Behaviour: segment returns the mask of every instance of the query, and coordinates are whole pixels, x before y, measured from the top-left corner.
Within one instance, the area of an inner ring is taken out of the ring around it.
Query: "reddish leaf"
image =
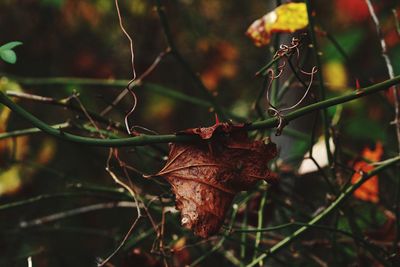
[[[197,135],[203,140],[190,144],[172,144],[170,148],[169,157],[165,167],[156,175],[163,176],[170,183],[176,196],[176,206],[181,211],[182,225],[193,230],[195,234],[204,238],[217,232],[220,228],[227,212],[236,193],[247,190],[259,180],[271,181],[273,179],[267,166],[268,162],[277,155],[276,146],[272,143],[266,144],[262,141],[253,141],[249,139],[243,124],[235,125],[224,123],[217,123],[211,127],[188,129],[178,134]]]
[[[370,17],[368,7],[364,0],[336,0],[336,9],[340,12],[339,16],[340,15],[346,19],[346,20],[356,22],[361,22]]]

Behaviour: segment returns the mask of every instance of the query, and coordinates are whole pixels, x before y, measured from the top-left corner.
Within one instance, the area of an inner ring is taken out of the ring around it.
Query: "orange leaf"
[[[379,161],[380,160],[383,153],[383,148],[382,143],[378,141],[376,144],[375,149],[373,150],[369,149],[368,147],[363,150],[362,155],[364,158],[369,160],[373,162]]]
[[[228,79],[233,78],[236,74],[238,70],[237,63],[237,59],[239,55],[236,47],[230,43],[225,41],[219,41],[216,43],[210,43],[210,41],[204,40],[198,43],[200,49],[205,53],[208,58],[204,67],[204,69],[201,73],[201,78],[203,82],[210,91],[216,91],[219,84],[222,79]]]
[[[373,176],[365,182],[354,192],[354,196],[359,199],[364,201],[368,201],[374,203],[379,202],[379,185],[378,176]],[[377,142],[374,150],[369,149],[368,147],[363,150],[362,155],[365,159],[375,162],[380,160],[383,153],[383,148],[381,142]],[[362,177],[361,173],[371,171],[375,168],[373,166],[364,161],[355,162],[354,169],[356,172],[352,177],[351,182],[353,184],[359,181]]]
[[[253,22],[248,29],[246,33],[252,40],[256,46],[261,46],[266,45],[270,42],[271,34],[274,32],[288,32],[292,33],[299,30],[303,29],[308,26],[308,21],[307,8],[305,3],[288,3],[279,6],[272,11],[268,13],[261,18]]]

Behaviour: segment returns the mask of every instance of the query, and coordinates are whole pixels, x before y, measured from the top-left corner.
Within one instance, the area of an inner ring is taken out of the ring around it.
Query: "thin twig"
[[[135,59],[135,55],[133,45],[133,41],[131,37],[124,27],[122,18],[121,13],[119,7],[118,0],[115,0],[115,5],[118,17],[119,23],[120,28],[124,34],[128,39],[130,44],[131,63],[132,71],[132,79],[129,83],[133,82],[136,78]]]
[[[274,86],[272,89],[271,96],[272,94],[272,103],[275,105],[277,105],[277,97],[280,85],[280,80],[278,79],[276,80],[275,81]],[[279,49],[281,37],[279,32],[277,32],[273,41],[273,53],[277,53],[277,52]],[[277,72],[279,68],[279,64],[275,62],[274,67],[275,72]],[[276,0],[276,8],[278,7],[282,4],[281,0]]]
[[[361,243],[366,246],[370,246],[371,244],[369,243],[364,239],[350,232],[325,225],[321,225],[317,224],[311,225],[307,223],[301,222],[291,222],[283,224],[266,228],[261,228],[239,229],[233,229],[233,233],[249,233],[268,232],[291,228],[294,226],[305,226],[313,229],[326,230],[324,231],[334,232],[347,236],[355,240],[357,240]],[[374,248],[377,249],[377,247]]]
[[[27,129],[15,130],[7,132],[1,133],[0,134],[0,140],[10,138],[22,136],[29,135],[36,133],[42,133],[43,131],[38,128],[29,128]],[[52,128],[61,129],[66,129],[72,126],[69,122],[64,122],[66,123],[63,123],[51,125]]]
[[[110,175],[113,179],[115,183],[116,183],[122,187],[130,193],[134,200],[134,203],[136,203],[137,216],[134,220],[129,229],[122,240],[117,247],[107,258],[98,262],[97,266],[100,267],[105,265],[123,246],[142,216],[138,200],[137,201],[136,193],[133,188],[132,188],[118,178],[116,174],[111,170],[110,165],[111,158],[114,156],[119,160],[117,156],[113,154],[116,153],[113,148],[110,148],[108,157],[106,163],[106,170]]]
[[[44,200],[58,198],[82,197],[95,197],[100,198],[98,197],[111,198],[115,198],[115,196],[111,196],[101,192],[93,192],[86,191],[82,192],[65,192],[50,194],[45,194],[30,198],[14,202],[2,204],[0,206],[0,211],[33,204]],[[123,195],[121,194],[121,197],[117,197],[119,198],[123,198]],[[112,193],[116,193],[118,192],[114,192]]]
[[[121,161],[118,155],[118,149],[114,148],[109,148],[109,155],[106,162],[106,170],[110,175],[116,183],[128,191],[133,199],[136,206],[137,214],[136,218],[131,225],[131,226],[120,243],[114,251],[105,259],[98,262],[99,267],[103,266],[108,263],[108,262],[122,247],[131,234],[139,220],[142,216],[140,207],[139,202],[136,196],[136,192],[134,191],[133,186],[130,186],[118,178],[118,177],[110,168],[110,161],[112,155],[118,162],[120,167],[124,169],[125,174],[130,182],[130,181],[125,162]],[[78,102],[80,108],[92,125],[96,130],[102,139],[106,138],[105,137],[96,123],[89,114],[77,95],[74,94],[72,97]]]
[[[318,71],[317,76],[318,74],[319,88],[319,96],[322,101],[326,100],[325,99],[325,88],[324,84],[322,66],[319,52],[319,48],[316,37],[313,10],[310,0],[306,0],[305,2],[307,6],[307,10],[309,22],[309,26],[308,27],[313,48],[314,56],[316,64]],[[322,122],[324,130],[324,137],[325,141],[326,151],[328,158],[329,166],[332,166],[333,159],[332,157],[329,140],[330,140],[330,136],[329,132],[330,126],[328,114],[326,109],[322,109]]]
[[[96,130],[102,139],[106,138],[105,137],[105,136],[97,125],[96,123],[87,110],[84,106],[83,104],[80,100],[77,94],[73,94],[72,97],[74,99],[75,99],[83,113],[92,125]]]
[[[396,9],[392,9],[392,12],[394,17],[396,29],[398,36],[400,36],[400,26],[399,17],[397,13]]]
[[[339,53],[342,56],[346,63],[350,63],[350,59],[347,53],[344,48],[336,39],[332,34],[326,31],[322,31],[323,35],[330,41]]]
[[[370,0],[364,0],[368,6],[369,11],[373,21],[375,25],[377,34],[380,40],[381,50],[381,54],[386,64],[386,67],[390,78],[395,77],[393,67],[391,61],[389,57],[386,43],[381,31],[381,28],[379,20],[376,14],[373,6]],[[394,92],[395,114],[395,118],[394,123],[396,126],[396,130],[398,145],[398,153],[400,153],[400,89],[398,86],[394,86]]]
[[[56,213],[42,217],[27,221],[22,221],[18,224],[20,228],[25,228],[37,226],[56,221],[70,217],[94,211],[107,209],[120,208],[137,208],[137,204],[135,202],[125,201],[120,201],[118,202],[112,202],[100,203],[86,206],[74,209],[64,211]]]
[[[53,98],[32,94],[24,93],[13,91],[6,91],[6,94],[9,96],[32,101],[37,101],[46,104],[63,107],[64,108],[76,112],[86,116],[89,115],[92,119],[96,121],[110,126],[116,129],[120,130],[122,129],[119,123],[110,120],[100,115],[86,109],[85,113],[80,106],[73,104],[71,100],[75,96],[71,96],[67,98],[58,100]]]
[[[212,249],[208,251],[198,258],[192,262],[189,266],[190,267],[198,266],[199,264],[216,251],[221,248],[226,238],[227,237],[223,236],[216,245],[214,245]],[[236,218],[237,213],[238,209],[238,205],[233,204],[232,213],[228,227],[229,227],[229,232],[232,228],[232,226]]]
[[[167,49],[166,50],[160,53],[154,61],[148,68],[148,69],[143,72],[134,82],[130,83],[130,87],[133,88],[133,87],[141,84],[146,77],[152,73],[159,64],[161,61],[170,51],[171,50]],[[122,100],[129,91],[127,87],[112,101],[112,103],[101,112],[100,115],[104,116],[105,115]]]
[[[381,30],[380,22],[376,14],[373,6],[370,0],[365,0],[369,10],[372,19],[375,25],[377,34],[380,40],[381,50],[381,54],[385,62],[389,77],[390,78],[395,77],[393,66],[388,54],[388,48]],[[393,89],[395,112],[394,124],[396,128],[397,144],[397,149],[400,156],[400,87],[394,84]],[[396,237],[393,243],[393,249],[396,253],[398,250],[398,242],[400,239],[400,202],[399,204],[400,196],[400,180],[397,180],[397,187],[395,199],[396,199],[395,207],[396,213]],[[394,12],[396,20],[397,18],[397,13]]]

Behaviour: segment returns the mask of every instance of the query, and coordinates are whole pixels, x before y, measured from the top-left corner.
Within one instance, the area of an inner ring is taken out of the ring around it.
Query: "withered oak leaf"
[[[260,140],[255,141],[249,139],[243,124],[217,123],[210,127],[188,129],[176,134],[191,135],[196,135],[200,137],[198,142],[187,144],[176,143],[171,144],[167,163],[156,176],[162,176],[169,182],[176,197],[176,208],[181,211],[182,225],[187,228],[192,229],[196,235],[205,238],[218,232],[235,195],[241,191],[246,191],[258,181],[263,180],[270,181],[274,179],[267,166],[268,162],[277,155],[276,145],[271,142],[267,144]]]

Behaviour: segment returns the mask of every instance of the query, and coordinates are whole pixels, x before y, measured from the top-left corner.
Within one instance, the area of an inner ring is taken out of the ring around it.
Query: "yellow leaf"
[[[246,33],[252,40],[256,46],[261,46],[266,45],[270,42],[271,34],[275,32],[287,32],[292,33],[299,30],[303,29],[308,26],[308,21],[307,8],[305,3],[289,3],[278,6],[275,10],[268,13],[261,18],[253,22],[248,29]]]
[[[165,120],[170,117],[170,116],[174,110],[175,102],[170,98],[163,96],[159,95],[155,95],[150,98],[149,99],[145,111],[149,116],[153,116],[158,119],[157,120],[157,121],[161,121]]]
[[[272,26],[272,31],[293,32],[298,30],[303,29],[308,26],[308,21],[307,8],[305,3],[290,3],[279,6],[275,10],[277,14],[277,18],[276,22]]]
[[[323,71],[324,79],[326,82],[328,87],[334,91],[342,91],[346,89],[347,87],[347,75],[345,66],[340,62],[338,61],[331,61],[323,65],[324,66]]]
[[[20,166],[16,165],[13,165],[13,166],[6,170],[2,170],[0,173],[0,196],[10,195],[16,192],[20,189],[21,185],[21,171]]]

